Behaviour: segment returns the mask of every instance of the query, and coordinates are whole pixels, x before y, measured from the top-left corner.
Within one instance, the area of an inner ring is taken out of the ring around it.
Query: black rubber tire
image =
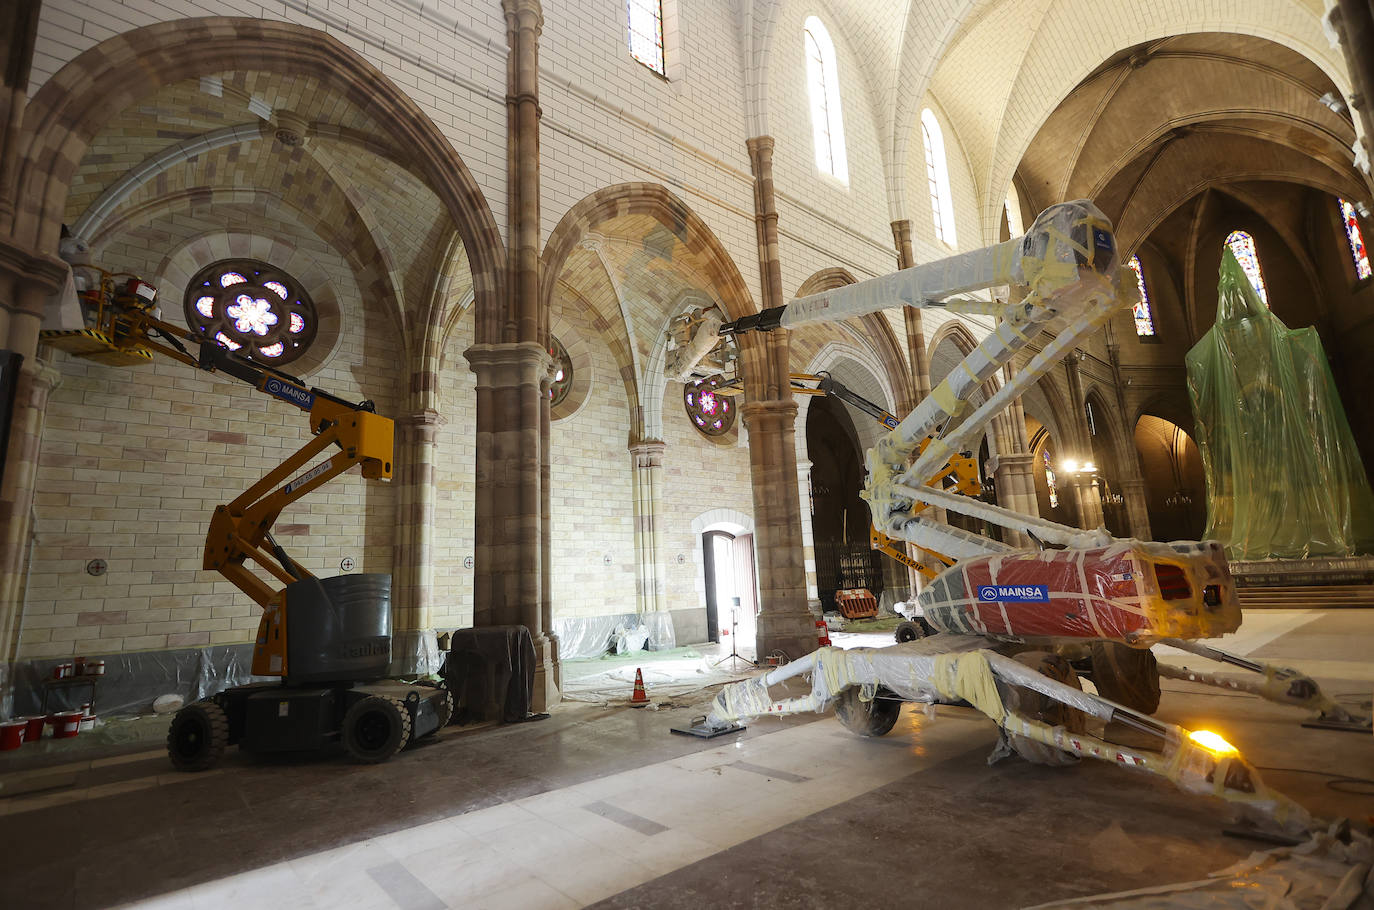
[[[167,740],[168,755],[172,765],[176,770],[188,772],[204,771],[212,767],[221,759],[228,741],[228,719],[222,708],[214,702],[195,702],[180,709],[174,716],[169,728]]]
[[[1150,648],[1137,649],[1117,642],[1101,641],[1091,643],[1091,679],[1099,694],[1104,698],[1141,713],[1152,714],[1157,710],[1160,700],[1160,678],[1156,659]]]
[[[342,723],[341,738],[345,751],[357,762],[373,764],[387,761],[407,745],[411,735],[411,717],[404,704],[399,699],[374,695],[359,700],[349,708]]]
[[[438,710],[438,716],[439,724],[435,731],[428,735],[433,735],[448,725],[451,721],[453,717],[455,709],[455,701],[451,691],[446,684],[441,686],[444,694],[444,698]]]
[[[898,625],[894,633],[895,640],[899,643],[903,643],[917,640],[921,638],[925,637],[926,633],[920,624],[915,621],[904,621]]]
[[[852,733],[865,737],[878,737],[889,733],[898,720],[903,702],[897,699],[876,697],[870,701],[861,700],[859,687],[849,687],[841,692],[835,703],[835,712],[842,725]]]
[[[1082,711],[1068,706],[1033,690],[1017,686],[1001,685],[1004,705],[1010,711],[1051,726],[1064,726],[1068,731],[1081,733],[1086,730],[1086,717]],[[1016,754],[1033,763],[1051,766],[1065,766],[1074,764],[1079,760],[1076,755],[1027,737],[1004,734],[1007,743]],[[1015,655],[1014,659],[1044,675],[1081,690],[1081,683],[1069,662],[1061,656],[1041,651],[1028,651]]]

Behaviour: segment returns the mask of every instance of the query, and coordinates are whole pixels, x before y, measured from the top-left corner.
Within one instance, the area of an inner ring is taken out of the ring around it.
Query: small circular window
[[[556,363],[554,375],[548,390],[552,406],[556,407],[566,399],[571,388],[573,379],[573,369],[571,359],[567,351],[557,338],[550,336],[549,353]]]
[[[690,419],[699,431],[709,436],[719,436],[728,432],[735,424],[736,409],[730,397],[717,391],[721,383],[721,376],[713,376],[706,379],[685,383],[684,388],[684,406]]]
[[[212,264],[198,271],[188,285],[184,301],[184,309],[188,325],[204,333],[227,348],[259,361],[276,365],[287,363],[304,354],[316,334],[318,322],[315,306],[298,282],[286,272],[261,261],[246,259],[227,259]]]

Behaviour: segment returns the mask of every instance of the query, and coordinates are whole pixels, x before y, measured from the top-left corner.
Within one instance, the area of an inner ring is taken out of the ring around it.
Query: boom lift
[[[1215,796],[1289,827],[1302,829],[1310,821],[1302,808],[1266,788],[1253,767],[1215,733],[1189,730],[1153,719],[1160,672],[1148,648],[1157,642],[1261,672],[1265,682],[1246,688],[1279,702],[1315,709],[1324,723],[1369,731],[1369,719],[1352,716],[1296,670],[1264,666],[1200,644],[1240,627],[1240,607],[1221,546],[1215,542],[1156,543],[1112,538],[1104,529],[1081,530],[979,501],[951,470],[992,419],[1137,294],[1121,266],[1110,222],[1091,202],[1080,200],[1045,209],[1024,237],[807,297],[721,325],[719,336],[794,328],[811,322],[836,321],[901,305],[996,317],[996,328],[926,398],[868,451],[866,491],[877,533],[942,555],[951,562],[918,596],[926,621],[940,634],[880,649],[821,649],[767,673],[723,688],[697,726],[679,731],[711,736],[734,729],[736,720],[762,715],[824,710],[832,704],[845,727],[863,736],[883,735],[895,725],[902,702],[966,701],[993,719],[1002,732],[994,759],[1013,752],[1037,763],[1066,764],[1084,755],[1164,776],[1185,790]],[[927,513],[932,505],[1025,533],[1041,546],[1027,551],[933,520]],[[974,391],[1050,328],[1055,331],[1012,379],[976,407],[969,401]],[[1090,648],[1098,696],[1085,693],[1061,648]],[[802,674],[811,676],[811,694],[774,701],[768,687]],[[1150,745],[1131,748],[1107,741],[1103,728],[1111,722],[1145,734]],[[1236,688],[1236,683],[1178,669],[1169,675]],[[956,295],[1006,287],[1006,298],[986,300]]]
[[[108,366],[147,363],[157,354],[205,371],[224,373],[307,412],[313,438],[232,502],[215,508],[204,549],[204,568],[216,570],[264,609],[253,648],[252,673],[281,681],[233,687],[182,708],[171,722],[168,738],[169,759],[178,770],[205,770],[216,763],[228,744],[253,752],[313,750],[339,740],[354,760],[383,762],[412,741],[440,730],[452,714],[451,696],[446,688],[383,679],[391,660],[390,575],[370,572],[319,579],[286,553],[270,534],[282,510],[356,465],[367,479],[392,478],[394,422],[376,413],[373,401],[351,402],[310,386],[276,368],[241,357],[199,333],[159,319],[155,288],[135,276],[100,272],[99,287],[82,295],[88,328],[43,331],[41,342]],[[248,566],[251,561],[277,583],[266,582]],[[332,450],[334,454],[308,468],[318,457]]]

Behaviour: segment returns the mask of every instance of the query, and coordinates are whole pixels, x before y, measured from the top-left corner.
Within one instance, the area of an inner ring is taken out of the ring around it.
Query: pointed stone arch
[[[857,322],[881,364],[887,382],[894,394],[893,408],[900,414],[908,413],[916,403],[906,356],[889,321],[880,313],[870,313],[849,322]],[[823,292],[856,283],[856,279],[847,269],[830,267],[821,270],[808,277],[798,289],[795,296],[800,297]]]
[[[13,238],[36,249],[56,250],[70,183],[92,139],[111,116],[165,85],[204,75],[247,68],[316,78],[376,120],[411,155],[417,170],[442,202],[469,252],[478,312],[500,322],[506,255],[491,211],[477,183],[450,142],[417,104],[367,59],[324,32],[287,22],[231,17],[208,17],[162,22],[118,34],[83,52],[52,76],[27,105],[19,142]],[[439,337],[445,318],[431,305],[416,333],[420,338]],[[416,370],[433,373],[434,364],[414,364]],[[429,348],[420,340],[418,350]]]

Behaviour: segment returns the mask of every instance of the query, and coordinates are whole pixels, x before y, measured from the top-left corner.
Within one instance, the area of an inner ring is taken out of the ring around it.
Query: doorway
[[[738,639],[735,643],[738,649],[755,645],[757,604],[753,539],[752,533],[735,535],[722,530],[708,530],[702,536],[708,633],[709,641],[730,643],[730,636],[737,635]]]

